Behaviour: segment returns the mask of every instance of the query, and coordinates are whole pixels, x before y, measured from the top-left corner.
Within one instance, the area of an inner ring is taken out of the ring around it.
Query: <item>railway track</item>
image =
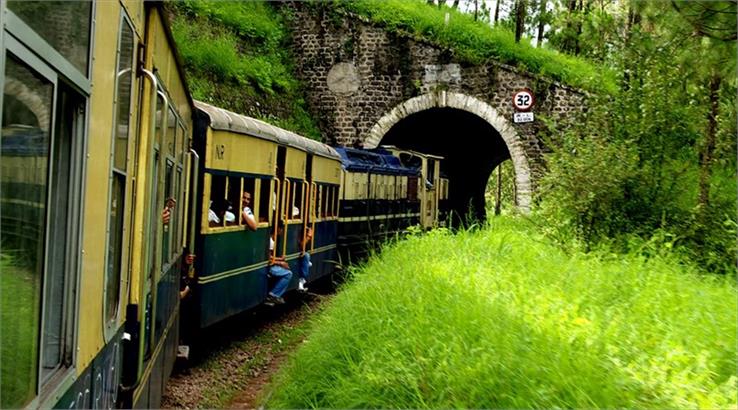
[[[307,294],[290,293],[285,305],[272,308],[262,307],[227,320],[210,328],[198,342],[197,350],[187,362],[178,362],[173,373],[166,386],[162,401],[162,408],[186,409],[201,408],[257,408],[267,393],[265,390],[276,373],[292,351],[299,347],[306,336],[309,325],[307,319],[321,310],[334,294],[334,288],[327,280],[313,286]]]

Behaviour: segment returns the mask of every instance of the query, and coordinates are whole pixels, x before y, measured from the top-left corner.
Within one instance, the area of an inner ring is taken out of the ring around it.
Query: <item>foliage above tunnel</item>
[[[389,30],[406,32],[410,35],[430,41],[451,49],[461,58],[472,63],[482,63],[492,59],[530,72],[552,78],[568,85],[592,91],[602,91],[613,92],[617,89],[614,73],[592,64],[584,59],[570,56],[545,48],[534,48],[526,39],[516,44],[513,32],[500,27],[491,27],[486,23],[474,20],[472,16],[448,7],[437,8],[422,1],[392,0],[336,0],[328,7],[334,7],[363,16]],[[450,16],[446,23],[446,13]]]
[[[233,2],[202,0],[184,0],[167,3],[171,16],[173,34],[184,63],[193,97],[239,113],[261,119],[311,138],[320,139],[320,132],[307,111],[300,84],[293,76],[292,59],[290,52],[288,31],[285,27],[284,16],[264,2]]]

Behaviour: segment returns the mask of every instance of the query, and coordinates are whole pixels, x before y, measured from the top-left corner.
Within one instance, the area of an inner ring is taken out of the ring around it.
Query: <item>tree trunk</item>
[[[537,47],[541,47],[543,42],[544,28],[545,28],[546,18],[545,19],[547,0],[539,0],[540,2],[539,6],[538,25],[537,43]]]
[[[715,146],[717,127],[717,119],[719,112],[719,92],[722,79],[718,73],[713,73],[710,79],[709,91],[710,109],[708,113],[708,121],[705,139],[700,155],[700,169],[699,192],[698,202],[703,212],[708,208],[709,202],[711,171]]]
[[[582,34],[582,19],[585,13],[584,0],[580,0],[578,9],[580,17],[577,21],[577,34],[575,37],[575,46],[574,55],[577,56],[581,53],[581,45],[580,38]]]
[[[623,59],[623,83],[621,89],[625,91],[630,90],[630,83],[632,79],[633,73],[637,65],[633,61],[633,59],[629,58],[627,51],[629,48],[633,32],[639,25],[641,18],[639,12],[633,8],[636,6],[632,3],[628,6],[628,17],[625,32],[624,34],[623,47],[624,52],[621,54]]]
[[[497,0],[496,3],[494,15],[494,25],[497,25],[499,17],[500,6],[500,2],[501,4],[502,0]]]
[[[460,0],[453,0],[452,8],[458,10],[458,8]]]
[[[436,4],[435,1],[436,0],[427,0],[427,4],[430,5],[434,5]]]
[[[526,4],[526,0],[517,0],[516,4],[515,23],[515,42],[519,43],[525,28],[525,18]]]

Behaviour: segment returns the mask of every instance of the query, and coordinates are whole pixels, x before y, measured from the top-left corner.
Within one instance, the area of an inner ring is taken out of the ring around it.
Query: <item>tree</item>
[[[515,13],[515,43],[519,42],[525,29],[526,8],[527,0],[516,0]]]

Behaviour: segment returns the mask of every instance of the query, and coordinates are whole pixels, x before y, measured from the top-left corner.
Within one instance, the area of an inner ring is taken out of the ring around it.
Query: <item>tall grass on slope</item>
[[[440,230],[393,245],[363,268],[315,321],[312,333],[278,376],[266,405],[277,408],[633,408],[736,407],[736,284],[732,278],[699,276],[688,268],[663,259],[644,260],[638,257],[598,258],[591,255],[566,255],[518,222],[496,218],[490,230],[452,234]]]

